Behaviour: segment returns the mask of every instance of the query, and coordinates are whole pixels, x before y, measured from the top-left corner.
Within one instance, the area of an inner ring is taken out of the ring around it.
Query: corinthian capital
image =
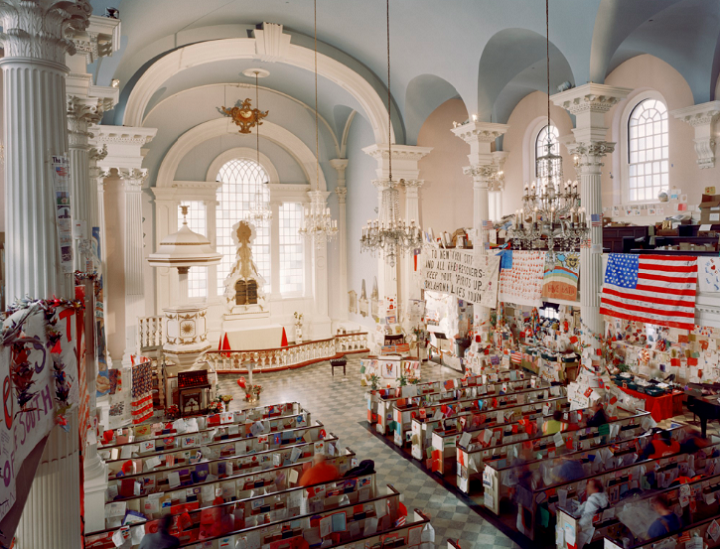
[[[463,168],[463,173],[466,175],[471,175],[474,181],[481,181],[485,182],[495,176],[498,170],[498,167],[494,165],[481,165],[479,166],[470,166]]]
[[[0,4],[0,22],[4,31],[0,34],[0,40],[5,50],[4,60],[15,58],[29,58],[49,61],[64,65],[66,53],[75,54],[76,48],[72,41],[66,38],[66,32],[78,32],[87,28],[92,8],[89,0],[3,0]]]
[[[148,172],[146,169],[135,169],[119,168],[117,171],[120,178],[124,181],[126,190],[140,190],[147,178]]]

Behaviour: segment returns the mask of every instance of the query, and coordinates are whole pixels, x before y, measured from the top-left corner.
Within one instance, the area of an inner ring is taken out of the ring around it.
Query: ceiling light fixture
[[[270,192],[267,192],[269,182],[266,180],[257,186],[253,204],[251,205],[248,219],[258,224],[262,224],[272,219],[272,211],[268,202],[264,196]],[[256,101],[255,117],[256,135],[256,163],[261,167],[260,158],[260,131],[259,126],[263,123],[260,119],[259,113],[261,112],[259,108],[259,92],[258,79],[260,74],[260,70],[254,70],[255,79]],[[260,173],[265,173],[264,170]]]
[[[376,220],[369,220],[368,225],[363,227],[361,239],[361,251],[381,256],[390,267],[394,267],[398,256],[404,255],[408,250],[422,247],[422,232],[413,219],[409,225],[400,217],[399,213],[397,184],[392,179],[391,97],[390,74],[390,21],[389,0],[386,0],[387,34],[387,45],[388,133],[388,181],[374,182],[376,186],[382,188],[381,209]]]
[[[330,210],[326,205],[326,192],[319,190],[319,176],[320,172],[319,155],[319,125],[318,102],[317,33],[317,0],[314,0],[314,33],[315,47],[314,51],[315,59],[315,117],[316,149],[316,176],[312,190],[308,193],[311,199],[310,208],[305,208],[303,222],[298,234],[312,238],[316,247],[320,247],[335,236],[338,232],[337,221],[332,219]]]

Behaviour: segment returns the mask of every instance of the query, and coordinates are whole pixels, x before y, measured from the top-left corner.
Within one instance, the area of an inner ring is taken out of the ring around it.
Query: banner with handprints
[[[557,253],[553,256],[551,253],[546,254],[543,280],[542,297],[549,299],[559,299],[571,301],[576,301],[578,293],[578,283],[580,262],[578,253],[574,252],[569,252],[565,253]]]

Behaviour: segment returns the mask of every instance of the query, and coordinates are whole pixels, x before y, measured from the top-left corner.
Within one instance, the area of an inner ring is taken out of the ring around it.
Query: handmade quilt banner
[[[693,330],[695,323],[695,305],[697,286],[697,257],[685,256],[618,254],[609,254],[603,285],[600,313],[612,317],[681,329]]]
[[[498,281],[498,273],[500,260],[498,256],[479,253],[470,250],[444,249],[438,248],[427,244],[423,249],[422,268],[421,272],[423,289],[453,295],[460,299],[490,308],[495,308],[497,303]]]
[[[542,291],[544,278],[545,252],[537,251],[526,251],[512,250],[503,252],[503,267],[500,272],[499,292],[498,299],[502,302],[535,307],[542,306]]]
[[[556,253],[553,259],[552,254],[546,254],[542,292],[542,298],[559,299],[571,301],[576,301],[578,296],[578,285],[580,261],[579,253],[574,252],[568,252],[564,253]]]
[[[2,410],[0,416],[0,543],[9,546],[15,531],[48,435],[56,423],[67,429],[68,423],[64,415],[71,406],[78,403],[78,385],[76,321],[76,312],[73,308],[49,307],[37,302],[13,314],[4,321],[0,354],[0,381],[2,385]],[[67,432],[60,436],[78,437],[78,432]]]
[[[153,413],[152,386],[152,377],[151,362],[148,360],[132,366],[132,400],[131,404],[132,408],[132,420],[133,424],[139,424],[152,417]]]

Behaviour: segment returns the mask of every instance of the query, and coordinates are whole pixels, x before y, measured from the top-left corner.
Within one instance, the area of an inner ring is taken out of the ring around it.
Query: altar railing
[[[309,341],[299,344],[278,348],[258,350],[209,350],[199,360],[207,360],[216,373],[247,373],[247,363],[254,363],[253,373],[273,371],[291,368],[295,368],[335,358],[347,354],[368,352],[367,344],[367,332],[360,333],[339,334],[328,339]]]

